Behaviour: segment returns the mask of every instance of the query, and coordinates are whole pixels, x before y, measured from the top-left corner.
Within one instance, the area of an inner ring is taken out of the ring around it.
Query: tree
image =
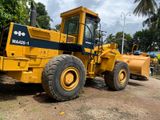
[[[115,35],[111,34],[109,35],[105,41],[105,42],[110,43],[117,43],[118,44],[118,48],[120,52],[121,50],[122,42],[123,32],[117,32]],[[132,38],[130,34],[126,34],[125,32],[125,41],[124,52],[130,52],[131,50],[131,45],[130,45],[132,41]]]
[[[159,7],[156,13],[153,14],[149,17],[151,18],[146,19],[143,23],[143,24],[148,26],[148,29],[145,31],[149,31],[148,32],[150,39],[144,38],[146,39],[144,40],[149,40],[150,42],[148,46],[148,47],[150,51],[152,47],[152,50],[157,50],[154,48],[158,48],[156,47],[157,45],[160,46],[160,7]],[[145,34],[145,38],[147,36],[147,34]]]
[[[146,19],[143,23],[143,25],[146,25],[152,29],[160,29],[160,6],[157,11],[157,13],[153,13],[150,17],[151,18]]]
[[[156,46],[159,45],[160,45],[160,8],[157,7],[157,4],[155,0],[135,0],[135,3],[137,3],[139,2],[138,6],[135,8],[134,13],[134,14],[139,15],[146,16],[150,17],[146,19],[143,23],[143,25],[147,25],[148,27],[147,29],[140,31],[136,32],[134,36],[134,39],[138,41],[140,50],[143,51],[147,51],[145,52],[155,50]]]
[[[0,27],[5,26],[10,23],[8,22],[15,22],[23,24],[27,23],[28,17],[29,19],[28,11],[27,0],[18,0],[20,1],[14,0],[1,0],[0,3]]]
[[[50,23],[51,19],[48,14],[46,10],[45,5],[41,3],[37,3],[36,5],[37,15],[37,22],[40,27],[46,29],[51,29]]]
[[[156,34],[155,30],[151,29],[147,29],[145,30],[139,31],[135,33],[133,39],[138,41],[139,49],[142,51],[149,52],[147,51],[152,51],[157,50],[155,49],[157,45],[160,46],[160,40],[159,42],[160,39],[157,38],[157,32]]]
[[[0,0],[0,28],[2,28],[2,26],[6,26],[7,25],[11,22],[14,22],[26,25],[27,24],[28,26],[29,22],[30,15],[29,12],[30,14],[30,10],[29,8],[30,2],[34,2],[34,0]],[[50,29],[50,24],[51,18],[49,17],[44,5],[42,3],[38,3],[36,4],[35,2],[37,9],[37,22],[40,27],[46,29]]]
[[[137,15],[148,16],[152,13],[155,13],[157,8],[157,4],[155,0],[135,0],[134,3],[138,3],[138,4],[133,13]]]

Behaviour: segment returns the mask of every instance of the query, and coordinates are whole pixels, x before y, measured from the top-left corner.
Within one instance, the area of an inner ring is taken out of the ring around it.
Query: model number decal
[[[23,40],[18,40],[12,39],[12,44],[25,45],[29,46],[30,44],[28,40],[27,42]]]

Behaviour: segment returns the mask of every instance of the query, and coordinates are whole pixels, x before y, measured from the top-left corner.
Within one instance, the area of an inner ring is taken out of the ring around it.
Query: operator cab
[[[61,15],[62,19],[61,28],[61,32],[75,37],[76,39],[74,43],[74,44],[78,44],[78,45],[82,46],[83,50],[82,52],[92,54],[92,48],[93,50],[96,42],[96,33],[98,28],[98,24],[100,21],[98,14],[95,13],[88,9],[84,7],[80,7],[63,13]],[[68,37],[66,42],[70,42],[71,41],[69,35]]]

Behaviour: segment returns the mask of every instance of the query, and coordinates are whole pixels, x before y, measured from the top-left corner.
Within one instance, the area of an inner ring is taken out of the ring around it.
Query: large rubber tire
[[[106,85],[111,89],[117,91],[124,89],[125,89],[126,85],[127,86],[130,76],[130,74],[129,69],[127,64],[123,62],[120,62],[116,63],[113,71],[111,72],[105,72],[104,77]],[[123,85],[120,81],[119,78],[119,74],[122,69],[125,73],[126,77],[126,79],[124,79]]]
[[[76,57],[69,55],[61,55],[59,56],[58,56],[49,61],[49,62],[44,69],[42,76],[42,84],[44,89],[47,94],[58,101],[65,101],[73,99],[77,97],[78,97],[80,91],[81,91],[85,84],[86,78],[86,71],[84,66],[80,59]],[[61,80],[61,76],[64,70],[70,67],[74,67],[73,68],[77,69],[77,70],[79,74],[79,80],[78,84],[73,90],[69,91],[68,91],[65,89],[63,87],[60,80]]]

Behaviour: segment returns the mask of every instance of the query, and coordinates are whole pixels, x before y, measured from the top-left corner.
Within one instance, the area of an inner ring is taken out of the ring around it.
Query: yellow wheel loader
[[[65,12],[61,14],[62,22],[60,31],[50,30],[46,30],[30,26],[25,26],[15,23],[11,23],[3,29],[1,38],[0,47],[0,71],[4,72],[8,75],[24,83],[41,83],[46,93],[50,96],[58,101],[64,101],[73,99],[77,97],[80,91],[83,87],[85,83],[86,78],[94,78],[97,76],[104,76],[105,81],[108,86],[113,90],[121,90],[125,88],[128,82],[130,74],[129,68],[126,62],[122,62],[120,53],[117,50],[117,46],[114,44],[102,45],[102,40],[95,38],[97,29],[98,29],[99,19],[98,14],[95,13],[88,9],[83,7],[81,7]]]

